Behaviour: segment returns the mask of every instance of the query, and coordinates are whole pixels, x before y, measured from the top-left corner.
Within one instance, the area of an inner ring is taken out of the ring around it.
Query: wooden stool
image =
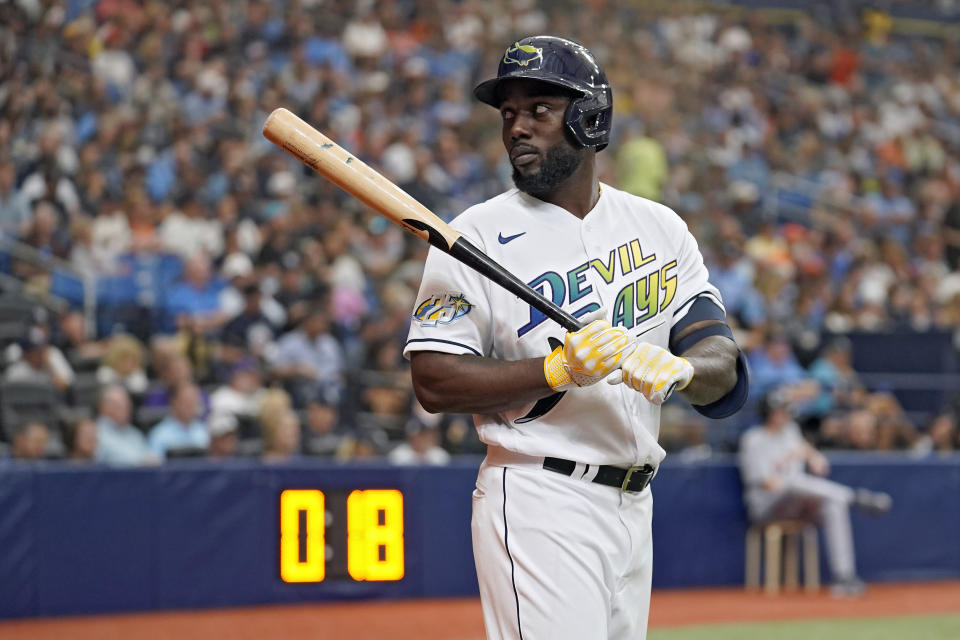
[[[819,565],[819,549],[816,525],[802,521],[784,520],[750,526],[746,534],[745,581],[747,589],[756,590],[760,588],[761,546],[764,554],[764,591],[770,595],[776,595],[781,587],[781,564],[783,567],[783,585],[786,590],[795,591],[799,585],[799,538],[803,538],[804,586],[807,593],[816,593],[820,588]]]

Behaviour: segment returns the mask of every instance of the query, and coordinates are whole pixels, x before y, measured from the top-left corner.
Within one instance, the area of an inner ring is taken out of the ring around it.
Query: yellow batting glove
[[[608,383],[617,384],[624,382],[643,395],[654,405],[662,405],[674,390],[684,390],[694,377],[694,367],[687,361],[658,346],[647,343],[639,343],[625,358],[621,365],[621,370],[608,378]]]
[[[621,327],[612,327],[606,319],[595,319],[577,332],[566,332],[563,345],[558,347],[544,359],[544,374],[549,385],[556,391],[563,391],[576,387],[588,386],[598,382],[616,369],[626,355],[631,344],[628,333]],[[594,316],[605,313],[601,310],[590,315]]]

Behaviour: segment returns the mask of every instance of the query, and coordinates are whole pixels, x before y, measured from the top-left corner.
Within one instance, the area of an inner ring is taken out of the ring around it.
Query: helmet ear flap
[[[565,112],[565,124],[575,139],[581,146],[601,151],[609,144],[609,136],[612,117],[612,91],[608,87],[603,91],[587,94],[571,100]]]

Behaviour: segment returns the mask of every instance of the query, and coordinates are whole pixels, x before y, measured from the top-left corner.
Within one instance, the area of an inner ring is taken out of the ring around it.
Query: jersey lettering
[[[614,279],[614,267],[616,250],[611,250],[606,263],[597,258],[591,260],[590,264],[607,284],[611,284]]]
[[[550,299],[558,306],[562,306],[566,297],[566,288],[562,276],[551,271],[536,277],[532,282],[528,283],[531,288]],[[546,316],[537,309],[530,307],[530,315],[529,322],[518,329],[517,334],[519,338],[546,320]],[[550,286],[550,295],[546,296],[544,288],[548,283]]]
[[[658,270],[654,270],[622,288],[617,294],[613,308],[613,314],[611,322],[613,326],[622,326],[628,330],[648,320],[666,309],[675,297],[677,286],[677,261],[673,260]]]
[[[627,275],[656,260],[656,253],[645,255],[639,239],[633,239],[612,249],[604,260],[600,258],[594,258],[567,271],[565,277],[554,271],[549,271],[534,278],[528,285],[560,306],[574,303],[593,291],[593,286],[586,283],[586,272],[591,268],[608,284],[613,283],[617,269],[623,275]],[[663,311],[672,301],[676,291],[676,273],[677,261],[675,260],[663,268],[646,274],[625,287],[617,294],[613,311],[613,326],[621,325],[629,329]],[[528,322],[517,330],[517,337],[521,337],[545,321],[547,316],[531,307]],[[579,309],[572,314],[577,316],[599,307],[594,302],[588,306]],[[548,285],[550,290],[549,296],[545,292]],[[667,273],[672,268],[673,273]]]
[[[568,272],[567,276],[569,288],[569,297],[571,303],[575,302],[593,290],[592,286],[589,285],[584,288],[581,288],[587,277],[583,274],[590,268],[590,263],[588,262]]]

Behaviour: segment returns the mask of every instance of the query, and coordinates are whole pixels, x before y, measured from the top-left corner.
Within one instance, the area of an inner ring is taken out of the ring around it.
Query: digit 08
[[[402,579],[405,571],[404,552],[403,494],[396,489],[372,489],[351,491],[347,499],[347,568],[352,579],[359,581],[394,581]],[[325,513],[326,497],[322,491],[310,489],[291,489],[282,492],[280,498],[280,573],[282,581],[293,583],[321,583],[326,577],[326,530]]]

